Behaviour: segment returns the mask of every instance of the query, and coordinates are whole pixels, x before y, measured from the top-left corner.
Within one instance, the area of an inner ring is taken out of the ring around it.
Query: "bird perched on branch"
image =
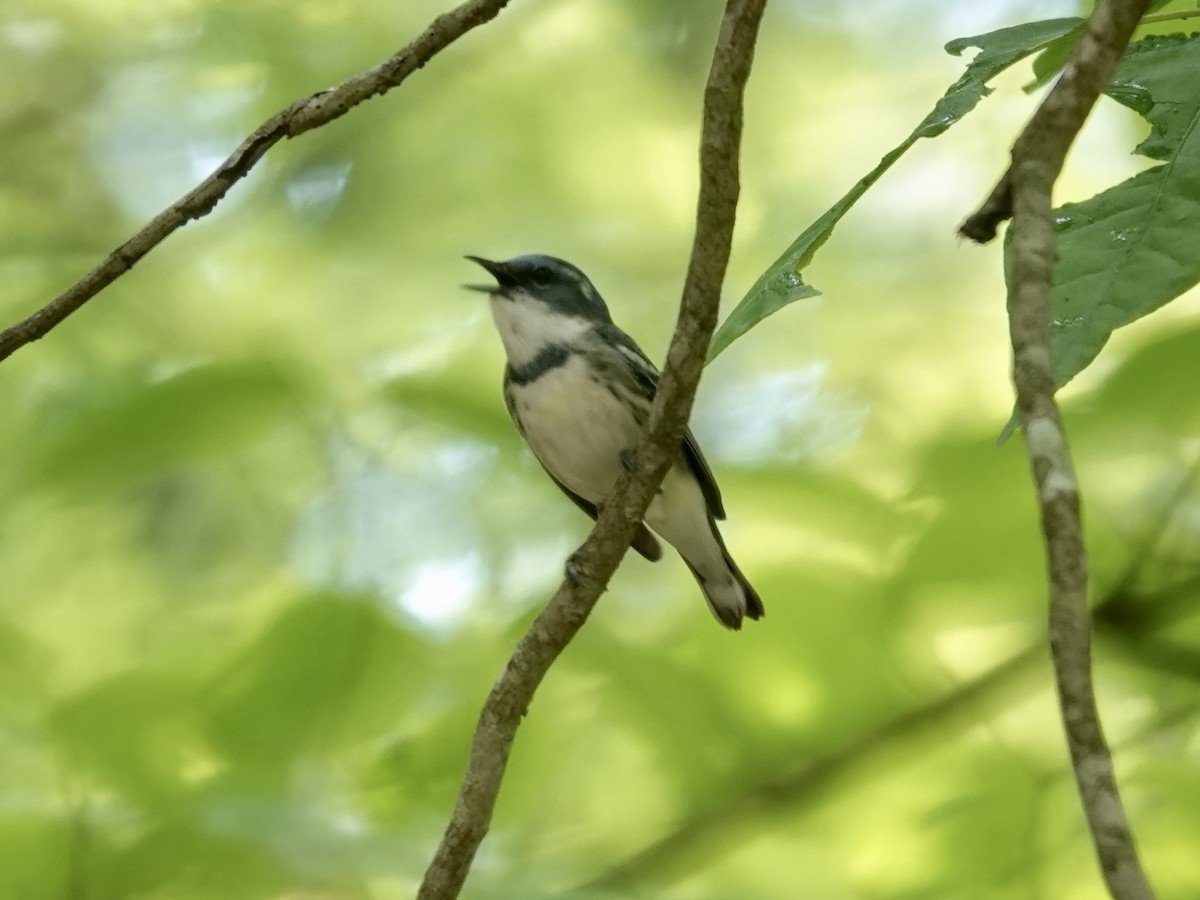
[[[613,323],[606,304],[587,277],[575,266],[551,256],[528,254],[501,263],[468,255],[496,279],[496,285],[467,285],[489,295],[492,314],[505,349],[504,398],[510,416],[549,476],[578,507],[595,519],[644,432],[660,374],[633,340]],[[712,473],[689,428],[675,462],[666,475],[630,545],[649,561],[661,558],[661,548],[647,526],[677,549],[696,579],[715,618],[728,629],[740,629],[744,617],[759,619],[765,613],[761,600],[732,559],[715,524],[726,517],[721,496]]]

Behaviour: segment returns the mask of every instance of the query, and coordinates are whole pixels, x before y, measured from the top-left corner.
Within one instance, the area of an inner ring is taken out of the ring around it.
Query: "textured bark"
[[[1088,600],[1088,565],[1080,514],[1080,494],[1056,400],[1050,326],[1056,253],[1051,194],[1069,148],[1116,67],[1148,4],[1147,0],[1099,0],[1062,77],[1014,144],[1009,170],[983,207],[962,226],[967,236],[986,235],[1008,216],[1012,217],[1009,317],[1018,414],[1037,491],[1048,566],[1050,643],[1057,689],[1075,778],[1102,872],[1111,896],[1120,900],[1146,900],[1154,894],[1143,872],[1121,800],[1095,700],[1091,667],[1091,623]]]

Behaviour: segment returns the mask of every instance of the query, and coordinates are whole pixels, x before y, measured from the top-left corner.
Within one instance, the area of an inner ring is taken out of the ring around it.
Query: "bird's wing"
[[[653,562],[662,558],[662,550],[660,544],[644,523],[640,523],[629,545],[646,559]],[[539,459],[539,463],[553,483],[581,510],[594,520],[599,516],[596,505],[575,493],[560,481]],[[506,367],[504,385],[504,399],[509,415],[522,438],[526,438],[525,432],[516,411],[514,399],[510,386],[510,370]]]
[[[720,491],[713,474],[689,426],[685,432],[682,447],[683,456],[697,481],[710,511],[717,520],[724,520],[726,516]],[[648,397],[652,399],[656,393],[660,378],[660,373],[634,341],[616,326],[606,326],[605,334],[629,363],[629,370]]]

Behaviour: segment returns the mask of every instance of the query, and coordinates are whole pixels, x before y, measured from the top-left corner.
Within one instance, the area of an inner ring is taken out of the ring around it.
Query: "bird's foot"
[[[635,450],[627,448],[620,451],[618,455],[620,463],[625,472],[632,476],[636,474],[637,464],[637,454]],[[661,483],[655,494],[662,494],[663,488]]]
[[[622,467],[628,474],[632,475],[635,473],[637,465],[637,457],[636,453],[633,449],[627,448],[621,450],[618,455]]]
[[[571,585],[577,587],[581,585],[583,579],[584,571],[581,562],[579,558],[580,554],[577,550],[567,558],[564,565],[564,577]]]

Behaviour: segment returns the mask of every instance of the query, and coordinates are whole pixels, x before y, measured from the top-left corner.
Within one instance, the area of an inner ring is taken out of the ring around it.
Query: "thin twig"
[[[1187,20],[1193,18],[1200,17],[1200,9],[1193,9],[1191,10],[1182,10],[1146,16],[1140,22],[1141,26],[1160,24],[1168,22]]]
[[[1103,735],[1092,683],[1086,552],[1082,532],[1079,491],[1056,401],[1050,330],[1055,245],[1051,193],[1070,146],[1118,64],[1149,0],[1099,0],[1061,77],[1014,144],[1007,179],[1011,182],[1012,228],[1009,316],[1018,413],[1037,490],[1048,563],[1050,643],[1057,688],[1075,777],[1105,881],[1112,896],[1121,900],[1146,900],[1154,895],[1141,867],[1117,787],[1110,752]]]
[[[675,330],[652,411],[646,438],[637,449],[635,471],[621,477],[588,539],[572,558],[572,578],[566,579],[518,645],[482,709],[456,807],[418,893],[418,900],[444,900],[458,896],[480,843],[487,832],[517,728],[547,670],[583,624],[618,565],[656,489],[678,452],[711,337],[716,326],[720,295],[729,256],[739,188],[739,153],[742,125],[742,102],[765,0],[728,0],[705,92],[700,157],[700,183],[695,236]]]
[[[388,92],[467,32],[493,19],[510,0],[469,0],[449,12],[437,17],[414,41],[384,61],[334,87],[295,101],[266,120],[205,180],[150,221],[85,276],[39,310],[0,333],[0,362],[27,344],[45,336],[72,313],[130,269],[163,240],[190,221],[208,215],[236,182],[245,177],[271,147],[285,138],[291,138],[331,122],[365,100]]]

